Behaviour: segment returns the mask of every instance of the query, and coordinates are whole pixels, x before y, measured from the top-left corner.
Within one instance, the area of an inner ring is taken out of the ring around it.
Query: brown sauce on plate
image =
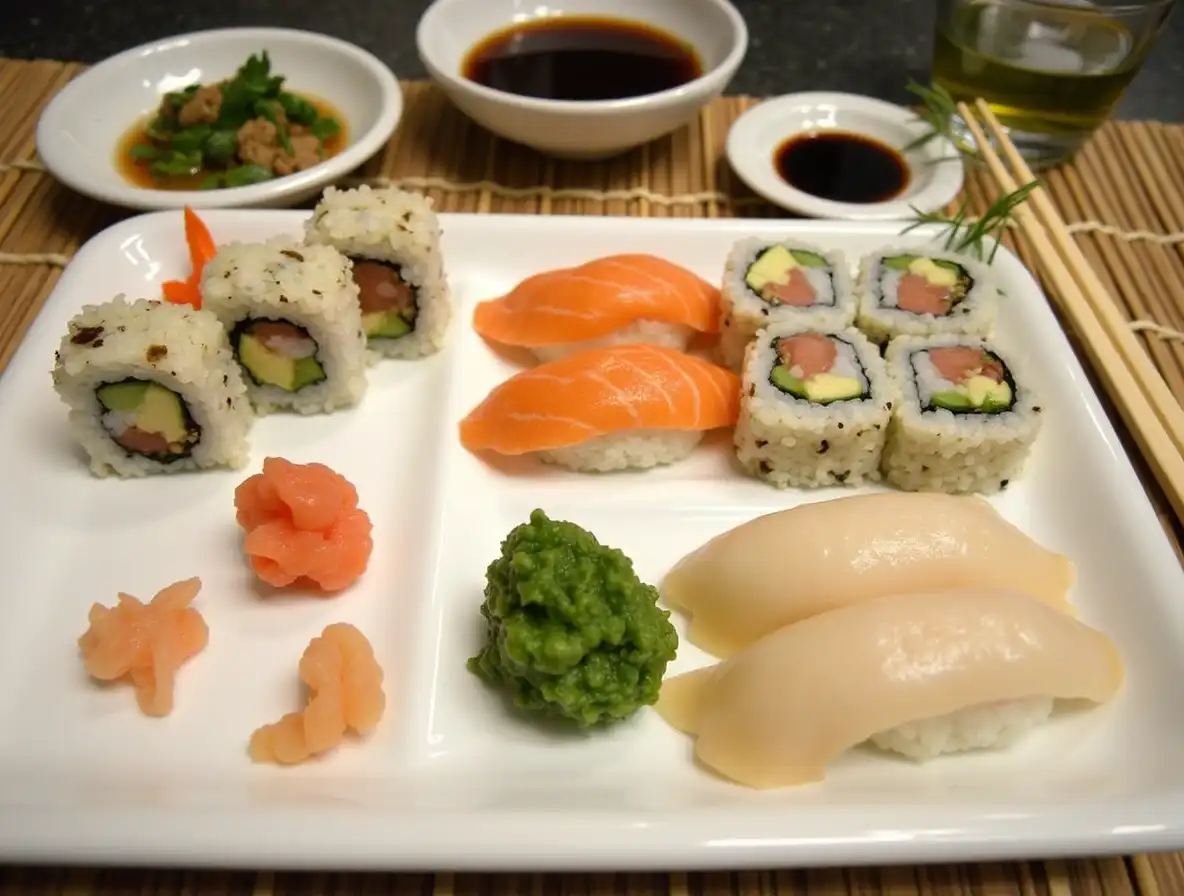
[[[702,64],[692,47],[680,38],[643,23],[604,17],[564,15],[515,24],[490,34],[471,48],[462,62],[461,70],[463,77],[489,88],[529,98],[581,101],[611,100],[638,97],[682,86],[702,75]]]
[[[841,131],[825,131],[795,136],[782,143],[774,152],[774,163],[779,176],[791,186],[815,197],[837,202],[863,204],[887,201],[899,195],[909,184],[909,168],[899,152],[869,137]]]

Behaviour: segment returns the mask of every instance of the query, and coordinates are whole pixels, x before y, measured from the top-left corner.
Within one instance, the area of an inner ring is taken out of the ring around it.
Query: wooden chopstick
[[[1054,287],[1059,306],[1076,327],[1095,366],[1104,379],[1114,401],[1180,519],[1184,520],[1184,410],[1135,338],[1114,302],[1073,240],[1041,186],[1029,193],[1032,209],[1022,204],[1013,211],[1020,232],[1027,238],[1044,272]],[[1019,188],[965,102],[956,107],[971,132],[990,171],[1005,193]],[[980,99],[975,104],[1010,163],[1026,184],[1036,179],[985,102]]]
[[[1044,190],[1037,188],[1029,197],[1029,201],[1044,225],[1063,261],[1076,278],[1092,308],[1108,331],[1114,343],[1160,416],[1179,452],[1184,453],[1184,407],[1172,394],[1164,379],[1136,338],[1115,301],[1101,282],[1076,243]],[[999,143],[1009,163],[1026,183],[1035,178],[987,103],[979,98],[975,106]]]

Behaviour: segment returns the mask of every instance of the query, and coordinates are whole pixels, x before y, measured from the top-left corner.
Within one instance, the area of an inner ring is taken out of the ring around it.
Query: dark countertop
[[[256,25],[286,26],[319,31],[353,41],[378,55],[402,78],[425,78],[414,44],[415,25],[429,0],[283,0],[208,0],[195,6],[150,0],[129,3],[112,0],[37,0],[33,3],[0,2],[0,56],[96,62],[123,49],[172,34],[217,27]],[[903,87],[910,76],[922,81],[928,75],[935,0],[834,0],[821,3],[804,0],[734,0],[748,22],[751,40],[747,57],[728,92],[764,96],[806,89],[830,89],[870,94],[897,103],[911,100]],[[1176,10],[1142,72],[1131,85],[1117,113],[1118,118],[1184,122],[1184,11]]]

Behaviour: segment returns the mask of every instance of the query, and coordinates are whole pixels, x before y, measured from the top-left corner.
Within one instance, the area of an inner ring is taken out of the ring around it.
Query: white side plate
[[[884,201],[864,204],[843,202],[814,196],[787,183],[778,172],[775,157],[780,147],[792,137],[831,131],[851,133],[866,137],[898,151],[928,132],[923,122],[908,109],[864,95],[830,92],[805,92],[764,99],[744,113],[729,129],[725,152],[734,171],[749,188],[766,200],[785,209],[813,218],[847,220],[899,220],[913,218],[912,206],[923,212],[937,211],[959,195],[965,174],[952,142],[938,137],[903,155],[910,178],[900,194]]]
[[[1010,520],[1077,563],[1074,599],[1084,619],[1114,637],[1129,664],[1126,690],[1106,708],[1056,719],[1007,752],[954,756],[921,766],[856,749],[833,766],[825,786],[756,793],[717,780],[691,763],[691,744],[648,709],[606,735],[562,737],[515,716],[464,667],[480,644],[483,574],[505,535],[535,507],[579,523],[634,558],[641,577],[656,582],[676,559],[719,531],[764,512],[844,493],[778,491],[734,472],[727,438],[713,438],[681,465],[645,473],[590,477],[519,463],[494,467],[459,448],[456,421],[511,371],[468,327],[472,306],[536,271],[622,251],[656,252],[716,280],[732,241],[753,233],[753,222],[443,215],[444,249],[459,313],[450,348],[430,361],[380,365],[360,409],[322,418],[267,417],[257,422],[250,470],[124,481],[92,479],[74,448],[48,375],[54,350],[70,314],[117,292],[157,295],[160,281],[188,273],[180,212],[125,220],[89,242],[69,267],[0,382],[0,495],[8,523],[0,551],[0,857],[5,860],[354,869],[608,869],[839,865],[1122,853],[1184,847],[1184,600],[1184,575],[1113,431],[1034,281],[1013,256],[1002,250],[994,266],[1007,295],[998,340],[1027,359],[1045,396],[1046,424],[1026,474],[994,502]],[[354,481],[375,525],[376,551],[366,576],[337,598],[259,599],[239,548],[232,492],[270,454],[327,463]],[[245,747],[253,728],[299,706],[296,664],[310,637],[339,619],[357,624],[370,638],[387,675],[389,711],[371,742],[348,743],[322,762],[286,769],[251,765]],[[147,598],[165,584],[193,574],[205,581],[197,602],[211,629],[210,646],[179,672],[176,711],[164,721],[142,717],[127,687],[97,688],[84,675],[76,646],[92,602],[111,603],[119,589]],[[762,221],[760,233],[798,235],[857,254],[897,238],[894,224]],[[211,211],[203,214],[218,242],[299,232],[304,213]],[[684,643],[671,672],[702,665],[707,658]]]
[[[396,128],[403,111],[402,91],[394,74],[374,55],[346,41],[313,32],[281,28],[227,28],[173,36],[126,50],[87,69],[56,94],[39,118],[36,137],[38,155],[55,178],[74,190],[103,202],[141,210],[193,208],[278,207],[295,205],[319,194],[326,186],[361,166],[382,148]],[[270,55],[273,75],[285,75],[285,88],[329,101],[346,119],[348,144],[332,158],[301,172],[246,187],[219,190],[175,191],[148,189],[130,184],[117,167],[118,142],[140,118],[158,109],[163,95],[194,83],[210,84],[233,76],[251,55],[265,51]]]

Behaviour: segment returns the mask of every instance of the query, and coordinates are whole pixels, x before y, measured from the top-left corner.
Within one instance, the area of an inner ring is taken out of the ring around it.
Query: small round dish
[[[428,73],[462,112],[492,133],[556,157],[587,160],[611,157],[675,130],[696,117],[700,109],[722,94],[746,55],[749,37],[742,14],[727,0],[570,0],[558,13],[553,7],[524,5],[518,0],[434,0],[419,22],[416,37],[418,53]],[[512,94],[481,85],[462,75],[463,60],[474,45],[506,26],[556,15],[619,18],[650,24],[690,44],[702,62],[703,74],[680,87],[626,99],[586,101],[542,99]]]
[[[938,137],[907,153],[901,152],[907,144],[926,133],[928,127],[907,109],[871,97],[833,92],[804,92],[772,98],[750,109],[732,125],[726,143],[726,153],[732,169],[751,190],[770,202],[795,213],[817,218],[856,220],[894,220],[912,217],[912,206],[925,213],[940,209],[958,195],[964,180],[963,166],[954,146],[946,139]],[[909,178],[902,191],[886,201],[867,203],[840,202],[811,195],[786,183],[776,165],[777,150],[791,137],[828,131],[846,132],[872,140],[895,150],[903,157]]]
[[[36,133],[37,153],[47,168],[64,185],[100,201],[139,210],[226,207],[285,207],[307,200],[372,157],[391,136],[402,114],[403,98],[396,77],[373,55],[347,42],[314,33],[280,28],[235,28],[197,32],[163,39],[124,51],[87,70],[58,93],[41,114]],[[305,170],[253,185],[234,188],[183,191],[145,188],[130,183],[119,170],[116,156],[120,139],[136,121],[158,108],[163,94],[197,83],[207,84],[230,77],[252,55],[268,51],[273,74],[286,76],[285,89],[315,96],[332,105],[346,120],[348,142],[336,155]]]

